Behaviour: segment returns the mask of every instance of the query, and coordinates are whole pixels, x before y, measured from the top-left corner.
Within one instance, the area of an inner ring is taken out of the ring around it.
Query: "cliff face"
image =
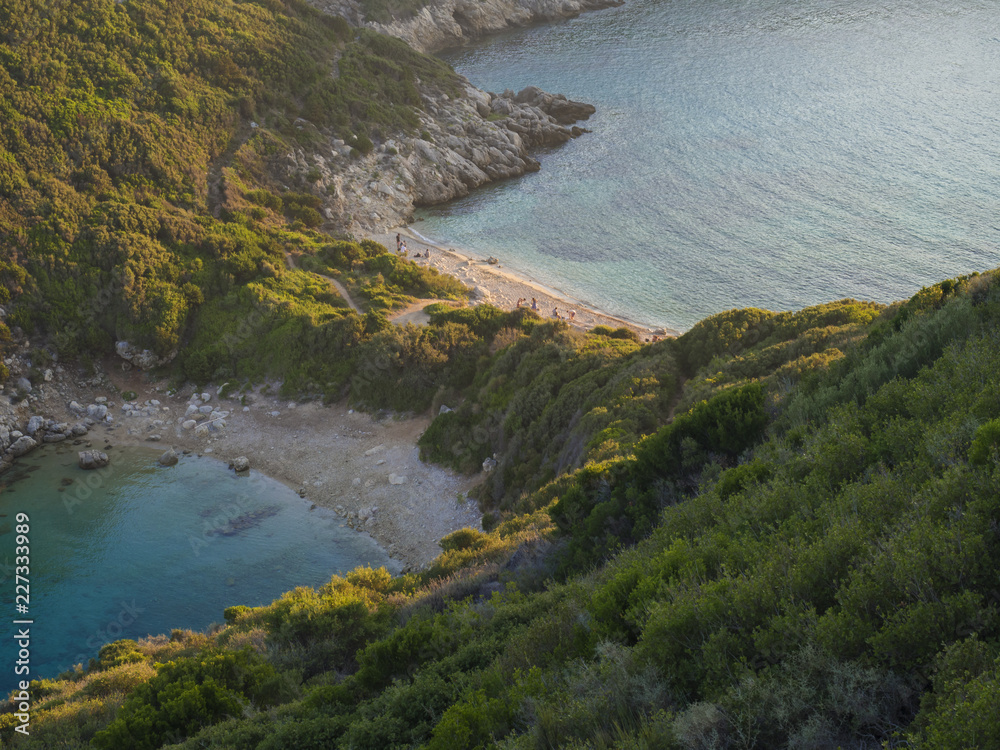
[[[467,84],[463,97],[453,98],[440,91],[423,91],[420,134],[397,136],[380,144],[372,153],[359,157],[344,140],[333,140],[308,150],[298,149],[281,157],[281,169],[294,181],[319,173],[315,188],[324,198],[324,216],[333,226],[356,234],[399,226],[411,219],[414,206],[431,205],[467,195],[471,190],[491,181],[513,177],[539,169],[538,162],[530,156],[530,150],[561,143],[586,131],[572,124],[593,114],[594,107],[529,87],[518,93],[489,94]]]
[[[622,4],[622,0],[442,0],[430,3],[409,17],[380,23],[367,19],[357,0],[308,0],[312,5],[323,11],[344,17],[354,25],[367,26],[383,33],[403,39],[414,48],[424,52],[430,52],[460,45],[509,28],[574,17],[583,12]]]
[[[327,228],[354,233],[385,230],[410,221],[414,207],[445,202],[468,194],[471,190],[489,182],[518,176],[540,168],[529,151],[563,142],[586,131],[573,124],[593,114],[595,108],[529,87],[516,95],[510,91],[497,95],[480,91],[466,82],[464,93],[457,98],[421,84],[420,135],[400,134],[379,144],[373,152],[361,157],[346,141],[315,139],[310,147],[296,149],[275,166],[294,184],[308,175],[323,200]],[[324,13],[345,17],[350,23],[401,39],[424,53],[459,45],[508,28],[572,17],[586,11],[622,4],[622,0],[434,0],[413,14],[380,24],[367,18],[359,0],[307,0]]]

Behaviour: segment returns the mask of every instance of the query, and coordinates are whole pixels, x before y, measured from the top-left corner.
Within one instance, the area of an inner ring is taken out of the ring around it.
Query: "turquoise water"
[[[87,472],[76,467],[77,448],[48,447],[20,459],[14,470],[0,478],[0,552],[3,607],[8,624],[16,619],[14,570],[16,513],[30,514],[30,580],[31,678],[53,676],[77,663],[86,664],[106,641],[170,632],[174,628],[202,629],[223,619],[223,610],[231,604],[264,605],[296,586],[325,584],[332,574],[366,564],[399,568],[370,538],[343,527],[335,513],[316,508],[286,486],[255,471],[238,476],[218,460],[185,455],[174,467],[161,467],[156,460],[163,449],[115,448],[108,451],[113,461],[106,469]],[[15,626],[10,623],[0,675],[0,691],[14,687]]]
[[[684,329],[709,314],[744,305],[787,310],[847,296],[886,302],[910,296],[922,286],[944,278],[1000,266],[1000,38],[994,2],[890,0],[876,4],[854,0],[629,0],[625,5],[583,15],[571,21],[513,32],[443,56],[479,87],[498,92],[531,84],[595,104],[598,113],[586,124],[593,132],[541,156],[541,172],[489,188],[448,206],[422,212],[416,230],[441,242],[487,254],[582,300],[638,321]]]

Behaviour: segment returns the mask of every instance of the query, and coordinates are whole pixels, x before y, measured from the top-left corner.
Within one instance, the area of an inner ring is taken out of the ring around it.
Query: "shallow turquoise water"
[[[788,310],[847,296],[886,302],[910,296],[922,286],[947,277],[1000,266],[1000,40],[995,3],[892,0],[876,4],[854,0],[630,0],[625,5],[583,15],[568,22],[516,31],[443,56],[476,85],[492,91],[534,85],[597,105],[597,114],[586,124],[593,132],[541,156],[541,172],[486,189],[448,206],[424,211],[416,229],[433,239],[488,255],[582,300],[638,321],[684,329],[709,314],[744,305]]]
[[[113,461],[105,470],[86,472],[76,467],[77,447],[48,447],[22,458],[14,470],[0,478],[0,574],[4,612],[8,623],[15,619],[15,514],[30,514],[31,678],[53,675],[95,656],[103,643],[184,628],[199,630],[223,619],[223,609],[234,604],[263,605],[299,585],[315,586],[327,582],[332,574],[364,564],[399,568],[373,540],[342,526],[338,516],[322,509],[309,510],[311,503],[284,485],[257,472],[238,476],[218,460],[185,455],[175,467],[158,466],[161,449],[115,448],[108,451]],[[0,689],[7,691],[15,684],[13,666],[17,653],[12,638],[16,626],[10,625],[0,675]]]

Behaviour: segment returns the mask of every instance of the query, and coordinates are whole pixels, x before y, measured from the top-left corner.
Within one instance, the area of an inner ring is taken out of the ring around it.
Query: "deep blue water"
[[[505,264],[591,304],[641,322],[684,329],[709,314],[744,305],[787,310],[848,296],[885,302],[907,297],[935,280],[1000,266],[1000,37],[995,4],[977,1],[869,0],[628,0],[624,6],[588,13],[567,22],[512,32],[443,56],[478,87],[497,92],[533,84],[597,106],[587,125],[593,132],[541,156],[542,171],[486,189],[448,206],[423,212],[417,231],[444,243],[499,257]]]
[[[13,470],[0,479],[0,597],[7,625],[0,658],[0,690],[7,691],[16,684],[15,609],[16,513],[30,515],[30,560],[31,678],[51,677],[96,655],[103,643],[188,628],[201,631],[214,622],[222,622],[224,608],[238,604],[263,606],[294,587],[322,585],[334,574],[368,563],[398,572],[398,565],[370,538],[343,527],[336,514],[312,506],[286,486],[255,471],[238,476],[218,460],[185,455],[175,467],[159,466],[160,449],[116,448],[107,451],[113,460],[107,469],[88,472],[76,467],[78,447],[44,447],[20,460]]]

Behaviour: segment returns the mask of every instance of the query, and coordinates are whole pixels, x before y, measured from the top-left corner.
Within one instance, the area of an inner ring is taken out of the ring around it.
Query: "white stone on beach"
[[[197,424],[195,420],[190,419],[185,421],[181,425],[183,429],[188,430],[194,429]]]
[[[388,480],[391,485],[401,485],[405,483],[408,478],[404,475],[398,475],[394,473],[389,474]]]

